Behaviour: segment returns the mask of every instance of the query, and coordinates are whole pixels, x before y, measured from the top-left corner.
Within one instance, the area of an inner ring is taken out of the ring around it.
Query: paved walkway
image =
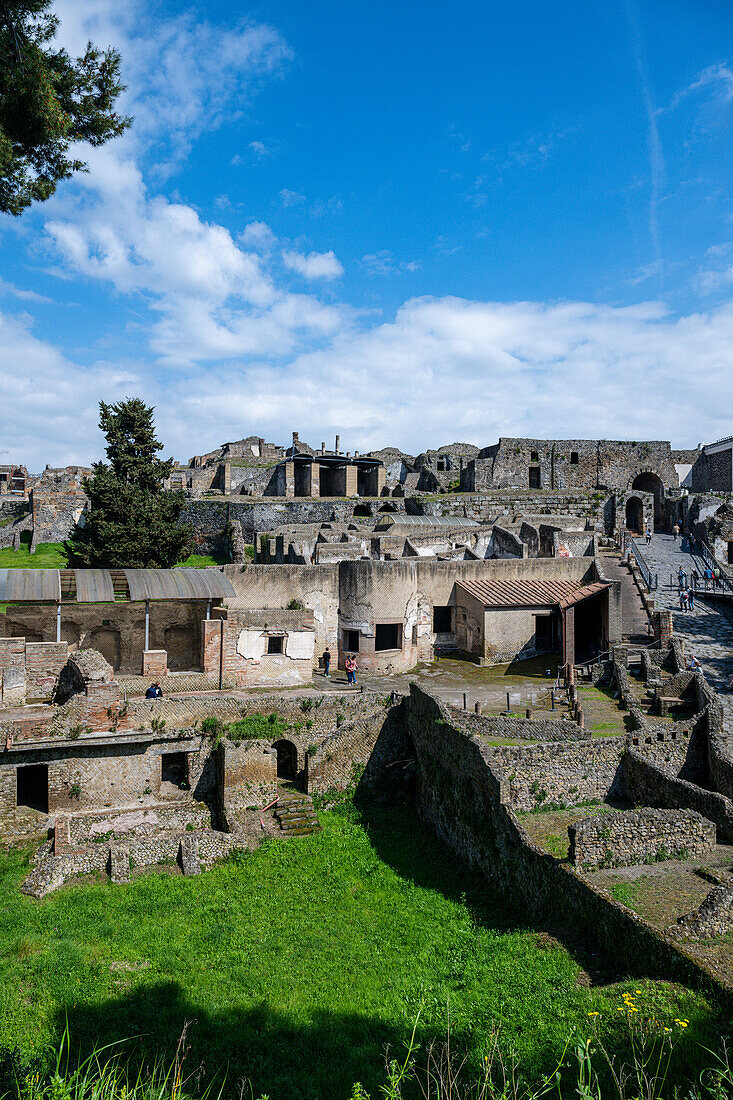
[[[622,589],[622,634],[625,641],[648,644],[650,640],[649,633],[649,619],[635,580],[628,566],[618,556],[618,552],[602,554],[601,563],[604,574],[611,581],[621,581]]]
[[[669,580],[676,577],[681,564],[687,575],[695,567],[701,576],[704,566],[702,560],[689,552],[687,540],[675,540],[672,535],[655,534],[649,547],[639,538],[637,545],[652,571],[658,574],[659,587],[653,594],[657,607],[673,610],[674,635],[682,639],[687,655],[694,654],[700,662],[708,682],[720,695],[720,700],[726,712],[726,724],[733,726],[733,695],[726,690],[728,681],[733,672],[733,603],[698,591],[695,601],[695,610],[686,612],[679,609],[679,594],[676,578],[671,585]]]

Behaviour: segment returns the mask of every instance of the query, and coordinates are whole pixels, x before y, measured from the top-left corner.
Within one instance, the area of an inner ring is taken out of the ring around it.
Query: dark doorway
[[[359,639],[360,635],[358,630],[344,630],[344,649],[349,652],[359,652]]]
[[[539,467],[529,467],[529,488],[537,489],[541,488],[541,471]]]
[[[728,541],[727,546],[727,560],[728,564],[733,564],[733,541]]]
[[[161,757],[161,781],[170,783],[180,788],[188,782],[188,755],[183,752],[177,752],[175,753],[164,753]]]
[[[575,663],[582,663],[596,658],[603,650],[605,645],[602,609],[602,595],[600,594],[578,602],[575,607]]]
[[[48,766],[44,764],[33,765],[19,766],[16,771],[17,805],[31,808],[48,814]]]
[[[636,476],[633,481],[631,486],[632,490],[636,490],[653,494],[654,498],[654,518],[655,528],[661,529],[663,521],[663,513],[662,504],[664,496],[664,486],[659,476],[653,473],[647,471]]]
[[[538,649],[549,650],[553,649],[555,635],[553,621],[553,615],[535,615],[535,647]]]
[[[625,512],[626,520],[626,527],[632,532],[639,534],[643,533],[643,506],[641,500],[636,497],[632,497],[627,500]]]
[[[282,779],[293,780],[296,778],[298,766],[297,763],[297,749],[294,743],[284,739],[275,742],[273,746],[276,752],[277,758],[277,777]]]
[[[433,629],[434,633],[453,633],[452,616],[452,607],[449,605],[440,606],[436,604],[433,608]]]
[[[371,507],[369,505],[359,504],[354,507],[353,516],[356,517],[371,517],[373,514]]]

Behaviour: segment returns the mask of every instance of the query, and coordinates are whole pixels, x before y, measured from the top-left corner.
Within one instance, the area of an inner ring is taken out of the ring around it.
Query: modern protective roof
[[[0,569],[0,603],[64,602],[99,603],[122,599],[131,601],[228,598],[235,595],[234,589],[227,577],[217,569],[178,568],[174,569],[136,569],[122,570],[90,569],[66,570],[31,569]]]
[[[235,596],[235,590],[225,575],[217,570],[186,568],[175,569],[125,569],[124,573],[127,581],[131,600],[186,599],[204,599]]]
[[[610,586],[610,582],[596,582],[586,585],[574,580],[564,580],[494,579],[492,580],[464,581],[457,582],[457,587],[461,588],[488,607],[569,606]]]
[[[465,517],[418,515],[412,515],[393,513],[386,513],[381,516],[376,525],[377,528],[397,526],[443,527],[447,528],[466,527],[480,527],[481,525],[478,521]]]

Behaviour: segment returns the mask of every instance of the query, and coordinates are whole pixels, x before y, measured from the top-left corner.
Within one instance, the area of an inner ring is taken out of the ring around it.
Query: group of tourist
[[[345,659],[344,667],[347,674],[347,683],[356,685],[356,674],[358,666],[354,655],[350,654]],[[330,678],[330,673],[331,653],[327,646],[322,655],[323,673],[325,678]]]

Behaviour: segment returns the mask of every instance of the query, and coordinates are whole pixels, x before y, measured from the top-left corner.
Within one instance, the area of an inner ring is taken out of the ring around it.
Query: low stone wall
[[[566,743],[549,743],[513,747],[492,747],[485,749],[493,772],[502,785],[501,801],[519,811],[531,810],[548,805],[573,805],[589,801],[600,801],[620,790],[620,767],[626,744],[625,737],[597,739]]]
[[[112,837],[116,839],[134,837],[138,838],[151,837],[162,831],[184,832],[190,828],[200,829],[211,826],[211,809],[204,803],[187,801],[171,805],[162,803],[96,811],[80,811],[74,814],[57,814],[54,829],[54,854],[61,854],[69,849],[92,843],[101,843]]]
[[[669,810],[639,809],[598,815],[584,819],[568,827],[570,842],[569,856],[571,863],[585,871],[594,869],[656,862],[660,860],[691,858],[713,850],[716,842],[716,827],[699,814],[690,810]]]
[[[674,934],[696,939],[722,935],[729,932],[733,923],[733,883],[716,886],[707,896],[699,908],[691,913],[679,919],[676,925],[670,931]]]
[[[21,888],[22,892],[41,899],[59,887],[72,876],[97,872],[108,872],[113,882],[129,882],[131,869],[180,862],[185,873],[196,873],[196,869],[209,867],[235,850],[247,850],[247,840],[239,835],[211,830],[201,830],[195,837],[198,860],[184,862],[186,849],[190,844],[190,834],[165,833],[151,839],[143,839],[124,844],[101,844],[71,849],[59,855],[52,854],[49,845],[44,845],[37,854],[35,865]]]
[[[733,801],[721,794],[700,787],[688,781],[678,778],[661,768],[634,749],[629,749],[623,758],[622,789],[625,796],[634,802],[649,806],[674,809],[683,808],[694,810],[717,826],[719,840],[729,843],[733,842]]]

